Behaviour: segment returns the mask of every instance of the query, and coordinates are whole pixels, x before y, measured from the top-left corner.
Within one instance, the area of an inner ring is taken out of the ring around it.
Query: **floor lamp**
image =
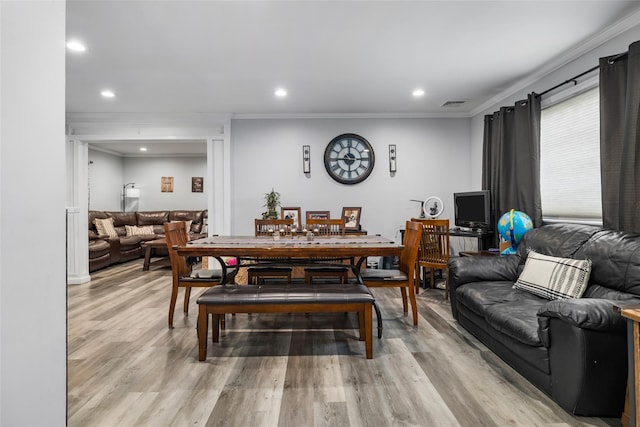
[[[135,187],[135,183],[131,182],[132,183],[128,183],[123,186],[122,199],[122,212],[126,211],[125,210],[125,204],[126,198],[138,198],[139,196],[139,189],[133,188]],[[131,186],[131,188],[127,187]]]

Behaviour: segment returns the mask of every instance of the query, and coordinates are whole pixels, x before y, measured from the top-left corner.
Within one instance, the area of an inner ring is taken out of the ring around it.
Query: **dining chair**
[[[289,284],[292,280],[292,267],[267,265],[264,266],[256,265],[251,267],[247,268],[247,284],[259,284],[263,282],[265,278],[278,278],[285,279]],[[267,237],[272,238],[275,231],[285,230],[285,234],[295,232],[292,228],[294,221],[293,219],[254,219],[254,225],[255,237]],[[277,262],[277,259],[261,259],[262,261]]]
[[[423,226],[422,235],[419,252],[416,264],[416,276],[419,281],[421,276],[426,280],[426,269],[429,268],[430,272],[430,288],[434,289],[434,274],[435,270],[444,270],[445,274],[445,300],[448,300],[448,281],[449,277],[448,264],[450,253],[449,219],[414,219],[411,221],[419,221]]]
[[[170,259],[172,271],[172,287],[168,318],[168,324],[169,328],[173,328],[173,323],[175,307],[179,288],[185,288],[183,310],[186,317],[188,315],[188,311],[191,288],[196,287],[210,287],[220,283],[222,278],[222,269],[214,269],[206,270],[193,268],[194,264],[191,258],[178,255],[174,248],[178,246],[182,246],[186,245],[189,239],[187,234],[185,221],[177,221],[175,222],[168,222],[164,224],[165,237]],[[235,274],[236,269],[228,270],[228,275]]]
[[[308,218],[306,225],[306,229],[314,234],[314,236],[322,237],[341,236],[345,236],[345,223],[343,218],[334,219],[322,218]],[[313,283],[314,278],[320,278],[324,280],[331,279],[337,279],[340,284],[344,284],[348,283],[349,278],[348,274],[350,269],[346,267],[327,265],[325,266],[311,266],[305,268],[305,283]],[[313,261],[320,262],[336,263],[336,259],[329,259],[325,261],[317,258]]]
[[[360,272],[362,278],[365,285],[369,287],[399,287],[401,292],[404,314],[408,315],[408,310],[407,293],[412,307],[413,324],[417,327],[418,321],[418,317],[415,293],[415,266],[422,233],[422,223],[414,221],[406,221],[403,245],[404,247],[400,256],[399,269],[365,269]]]

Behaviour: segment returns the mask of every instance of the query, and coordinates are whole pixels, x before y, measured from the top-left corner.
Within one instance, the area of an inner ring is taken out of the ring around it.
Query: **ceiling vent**
[[[447,101],[441,106],[444,108],[456,108],[461,106],[467,102],[465,101]]]

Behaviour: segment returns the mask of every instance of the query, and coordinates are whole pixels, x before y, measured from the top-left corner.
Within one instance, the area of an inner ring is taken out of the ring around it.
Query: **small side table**
[[[624,411],[621,418],[622,427],[635,426],[640,426],[640,332],[640,308],[637,304],[629,305],[621,302],[613,306],[613,309],[629,320],[628,325],[628,367],[629,373],[628,378],[626,399],[625,400]]]
[[[143,242],[141,246],[143,247],[144,251],[144,256],[143,271],[148,271],[151,263],[151,256],[155,255],[156,249],[161,248],[166,248],[166,241],[163,237],[163,239],[159,239]],[[154,262],[153,264],[160,263],[167,264],[167,258],[162,259]]]

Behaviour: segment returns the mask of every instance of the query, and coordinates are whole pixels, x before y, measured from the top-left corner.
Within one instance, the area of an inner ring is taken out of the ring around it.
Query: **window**
[[[543,108],[541,116],[541,149],[540,170],[542,211],[545,221],[556,219],[561,220],[575,220],[587,222],[601,222],[602,214],[601,207],[599,109],[599,88],[595,87],[570,98]]]

